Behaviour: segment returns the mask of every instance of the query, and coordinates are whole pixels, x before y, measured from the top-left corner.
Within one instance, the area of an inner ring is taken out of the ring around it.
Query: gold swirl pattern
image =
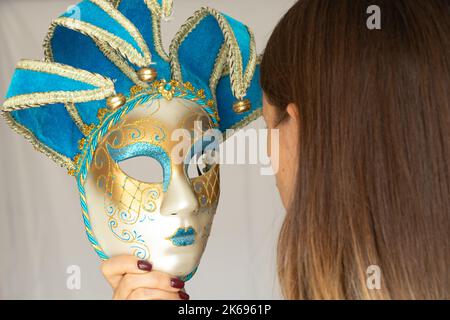
[[[155,213],[161,205],[162,184],[154,184],[142,182],[132,178],[123,173],[119,166],[111,157],[107,149],[107,145],[117,149],[136,142],[145,141],[157,145],[165,143],[167,136],[165,129],[156,119],[126,117],[112,128],[96,149],[89,174],[95,177],[97,191],[104,196],[104,211],[108,219],[109,228],[116,238],[125,243],[129,244],[134,254],[143,259],[147,259],[149,255],[148,249],[143,239],[133,227],[137,223],[152,219],[151,215]],[[158,104],[156,111],[152,109],[154,113],[160,109]]]

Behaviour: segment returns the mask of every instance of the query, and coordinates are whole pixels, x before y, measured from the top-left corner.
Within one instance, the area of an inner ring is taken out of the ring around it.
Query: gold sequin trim
[[[227,55],[227,47],[226,43],[223,43],[215,62],[214,68],[210,78],[209,83],[210,90],[213,96],[213,98],[217,105],[216,91],[217,87],[219,81],[222,76],[222,73],[226,65]]]
[[[230,129],[235,130],[242,128],[249,124],[258,118],[262,115],[262,109],[260,108],[258,108],[250,114],[242,119],[231,127]]]
[[[94,40],[97,46],[108,59],[122,71],[124,75],[125,75],[135,84],[144,87],[148,87],[147,83],[140,80],[137,73],[109,44],[96,40]]]
[[[255,71],[257,60],[256,47],[253,32],[247,28],[250,36],[250,57],[244,74],[243,68],[242,55],[235,35],[230,25],[223,15],[211,8],[205,7],[195,13],[181,28],[171,43],[169,52],[171,61],[172,77],[182,82],[182,77],[180,64],[178,56],[178,50],[181,44],[190,32],[197,26],[200,21],[208,15],[213,16],[217,21],[224,35],[225,42],[228,48],[227,58],[228,66],[230,73],[232,91],[234,96],[238,99],[243,99],[249,86]]]
[[[53,53],[51,47],[51,40],[53,37],[56,27],[61,26],[77,31],[93,39],[96,43],[101,42],[106,43],[119,52],[124,57],[128,59],[132,63],[140,67],[144,67],[151,64],[151,55],[146,45],[135,39],[141,50],[145,53],[142,56],[132,45],[113,34],[105,30],[88,23],[70,18],[62,17],[53,21],[51,25],[48,33],[44,42],[44,47],[46,59],[49,61],[53,61]],[[112,6],[111,9],[117,11]],[[123,19],[127,19],[125,17],[121,16]],[[139,32],[136,29],[135,32]]]
[[[170,59],[163,46],[161,34],[161,22],[162,12],[160,6],[156,0],[144,0],[147,6],[151,13],[152,21],[153,36],[155,49],[159,56],[160,56],[168,63]]]
[[[162,6],[155,0],[144,0],[144,1],[151,11],[155,13],[155,16],[159,17],[158,19],[162,18],[163,17],[169,17],[172,15],[173,11],[173,0],[162,0]],[[122,0],[109,0],[114,7],[118,8]]]
[[[173,12],[173,0],[162,0],[162,11],[163,17],[165,17],[167,18],[171,16]]]
[[[99,87],[98,89],[87,90],[69,91],[40,92],[36,93],[19,95],[7,99],[4,104],[4,111],[9,112],[43,105],[61,103],[79,103],[105,99],[108,96],[115,94],[114,83],[110,80],[100,75],[61,64],[38,61],[27,60],[23,60],[18,63],[17,68],[42,72],[58,75]]]
[[[94,86],[101,87],[113,87],[113,83],[110,79],[99,74],[93,73],[85,70],[72,67],[71,66],[54,62],[51,63],[43,61],[35,60],[28,60],[24,59],[17,63],[16,68],[19,69],[29,70],[42,72],[59,75],[65,77],[90,84]]]
[[[136,64],[141,67],[148,66],[151,62],[151,54],[149,49],[143,37],[139,31],[131,21],[129,20],[119,11],[106,0],[88,0],[95,4],[105,11],[111,18],[115,20],[124,27],[136,42],[139,47],[143,53],[143,59],[144,57],[143,65]],[[135,62],[129,60],[133,63]]]

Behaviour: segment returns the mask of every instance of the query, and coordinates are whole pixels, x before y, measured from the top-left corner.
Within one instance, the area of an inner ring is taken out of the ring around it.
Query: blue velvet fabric
[[[153,19],[150,11],[146,4],[141,0],[129,0],[125,1],[121,1],[117,9],[128,19],[133,23],[140,32],[146,42],[149,49],[152,55],[152,62],[154,63],[153,67],[157,69],[159,79],[170,79],[171,76],[169,63],[164,60],[156,51],[153,30]],[[139,15],[135,13],[139,11]]]
[[[47,105],[37,108],[31,108],[12,112],[12,117],[19,123],[30,130],[37,139],[44,144],[55,151],[72,159],[79,152],[78,147],[78,142],[83,136],[79,129],[74,123],[72,119],[66,110],[63,104],[54,104],[52,105]]]
[[[247,67],[250,56],[250,35],[246,26],[240,22],[225,14],[223,15],[226,19],[230,25],[234,33],[240,49],[242,57],[242,61],[244,69]]]
[[[16,69],[13,75],[9,89],[6,95],[6,98],[24,94],[29,94],[39,92],[64,91],[68,91],[91,90],[96,88],[91,85],[57,75],[45,73],[30,70]]]
[[[12,112],[11,114],[14,120],[29,130],[41,142],[53,150],[65,156],[72,158],[79,152],[78,147],[78,142],[83,136],[64,106],[61,102],[60,104],[45,105],[40,107],[35,107]],[[16,69],[11,82],[6,98],[28,94],[44,92],[55,92],[59,91],[72,92],[76,92],[82,90],[92,90],[97,88],[92,85],[55,74],[30,70],[20,69]],[[104,105],[104,100],[88,102],[91,104]]]
[[[107,31],[115,35],[124,40],[133,46],[138,52],[142,54],[141,50],[133,38],[126,29],[122,27],[122,26],[99,7],[95,4],[87,0],[85,0],[78,4],[77,6],[79,10],[67,12],[62,15],[62,16],[85,22]]]
[[[218,55],[224,40],[223,34],[215,18],[208,15],[197,25],[195,29],[191,31],[184,41],[180,45],[178,53],[180,63],[187,74],[183,74],[183,81],[189,81],[189,78],[192,74],[201,79],[208,84],[209,79],[214,68],[217,55]]]
[[[97,125],[99,124],[99,120],[97,116],[99,110],[103,108],[105,108],[105,102],[104,100],[100,100],[98,101],[93,101],[82,103],[77,103],[76,106],[79,115],[83,121],[85,123],[88,125],[93,124]]]
[[[119,68],[103,55],[103,54],[97,47],[92,39],[82,34],[72,30],[60,27],[55,30],[55,34],[52,41],[52,46],[54,61],[60,63],[69,65],[81,69],[100,74],[108,78],[115,80],[115,85],[116,91],[126,93],[134,84],[129,78],[125,76]]]
[[[230,80],[229,76],[222,77],[218,84],[216,92],[219,108],[220,126],[220,130],[224,131],[247,117],[253,112],[262,107],[262,93],[260,85],[260,67],[257,65],[254,78],[253,78],[245,98],[250,100],[252,107],[250,111],[240,114],[235,113],[232,107],[236,100],[233,95],[229,84]]]
[[[195,87],[204,88],[209,99],[212,95],[209,89],[209,79],[213,71],[217,55],[224,40],[224,36],[215,17],[207,15],[187,36],[180,46],[179,51],[179,59],[181,66],[183,81],[190,81]],[[232,92],[229,75],[221,78],[216,89],[217,107],[220,119],[220,130],[223,131],[232,127],[258,109],[262,107],[262,91],[260,87],[259,78],[259,65],[256,69],[254,76],[245,98],[251,101],[252,108],[247,112],[238,114],[233,111],[233,106],[237,101]],[[237,40],[241,54],[243,69],[245,70],[248,65],[250,57],[250,34],[247,27],[238,21],[224,14],[222,14],[230,26]]]
[[[183,81],[192,83],[195,88],[204,90],[207,99],[212,99],[214,95],[209,88],[209,83],[218,53],[225,39],[217,21],[213,16],[207,14],[186,37],[180,46],[178,53]],[[90,37],[66,27],[59,26],[55,29],[51,44],[54,61],[102,75],[114,81],[115,91],[127,95],[134,84],[113,62],[106,58]],[[43,143],[53,150],[71,158],[77,154],[78,141],[83,136],[62,104],[49,105],[12,112],[13,119],[27,128]],[[42,72],[17,70],[13,77],[7,98],[23,94],[38,92],[90,90],[94,87],[81,82]],[[171,80],[170,64],[156,52],[151,13],[144,0],[127,0],[121,1],[117,10],[133,23],[142,35],[152,55],[153,67],[157,69],[159,79]],[[233,104],[238,100],[233,96],[229,76],[225,76],[220,79],[216,90],[217,106],[220,119],[220,129],[224,131],[239,122],[262,106],[262,93],[259,82],[259,67],[258,67],[245,98],[251,100],[252,110],[242,114],[236,114],[233,110]],[[141,53],[141,50],[129,32],[99,7],[90,1],[86,0],[78,4],[78,9],[67,12],[61,16],[80,20],[106,30],[124,40]],[[233,31],[240,48],[244,70],[247,66],[250,56],[250,35],[246,26],[227,15],[223,15]],[[75,104],[79,115],[86,124],[98,124],[97,114],[99,109],[106,107],[105,100]],[[137,71],[139,68],[128,61],[129,65]]]

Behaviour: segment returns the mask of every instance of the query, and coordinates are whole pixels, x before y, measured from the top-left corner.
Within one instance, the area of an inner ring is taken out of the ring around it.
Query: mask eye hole
[[[196,154],[192,157],[186,169],[186,173],[189,178],[192,179],[203,175],[210,171],[210,170],[216,163],[216,150],[212,149],[212,150],[203,151]]]
[[[163,169],[160,163],[155,159],[151,157],[143,156],[138,156],[140,157],[135,157],[119,162],[118,165],[124,174],[136,180],[147,183],[163,183]]]

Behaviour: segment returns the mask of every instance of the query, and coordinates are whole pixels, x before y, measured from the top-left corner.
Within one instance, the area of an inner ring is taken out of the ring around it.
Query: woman
[[[288,299],[450,299],[450,293],[450,96],[450,28],[449,3],[445,0],[375,0],[366,1],[300,0],[290,9],[277,26],[268,43],[262,63],[262,84],[265,94],[263,114],[269,129],[278,129],[280,138],[279,171],[277,175],[277,185],[287,213],[280,235],[278,249],[278,268],[283,295]],[[151,268],[130,257],[116,257],[103,264],[103,272],[114,288],[116,298],[173,299],[188,298],[167,275],[147,271]],[[366,21],[372,16],[366,13],[370,4],[380,7],[381,29],[369,29]],[[371,287],[368,280],[373,275],[367,270],[379,270],[380,286]]]

